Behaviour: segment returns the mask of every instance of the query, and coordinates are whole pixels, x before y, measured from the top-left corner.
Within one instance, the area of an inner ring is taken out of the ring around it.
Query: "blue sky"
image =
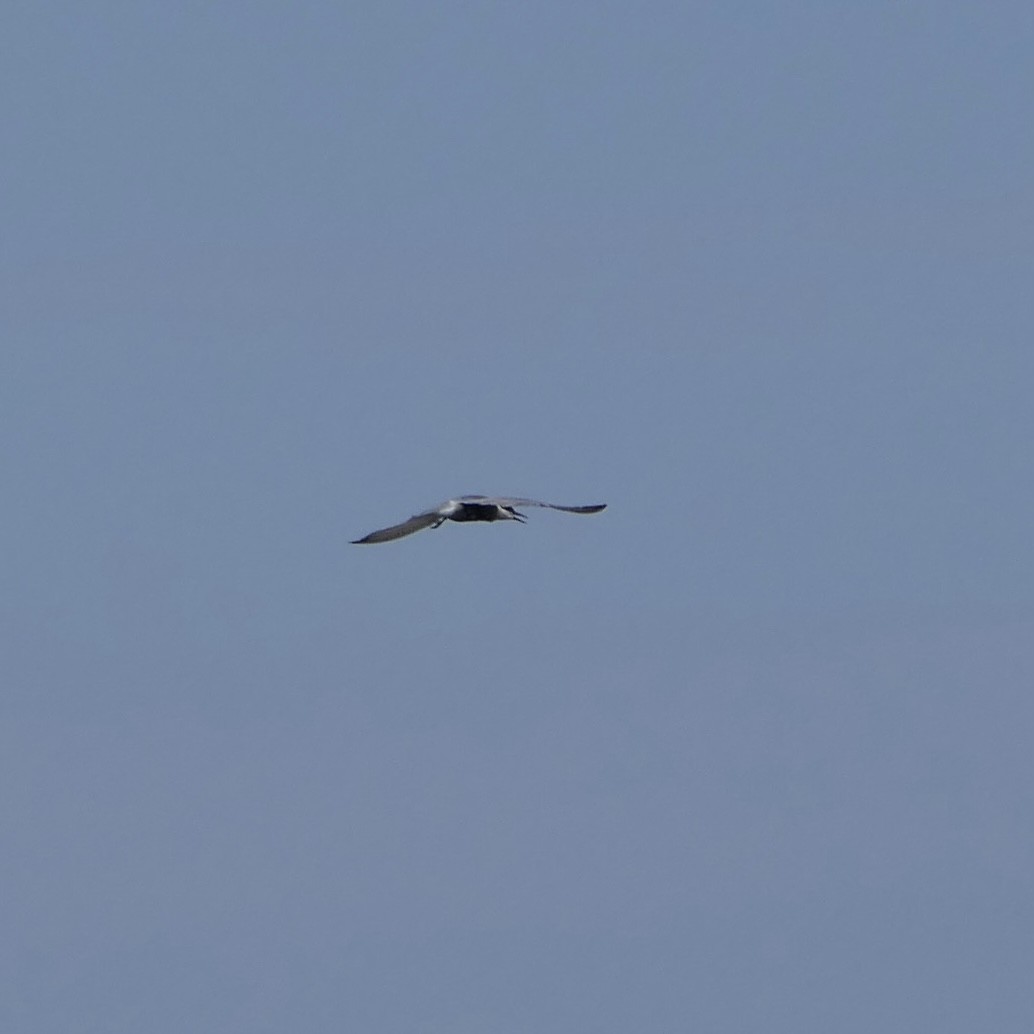
[[[1034,14],[1022,4],[91,4],[12,6],[2,14],[0,455],[6,487],[1,582],[2,1013],[17,1032],[530,1031],[1028,1031],[1034,1018],[1030,728],[1034,677],[1031,165]],[[610,505],[598,518],[534,511],[527,525],[446,526],[390,545],[357,549],[348,540],[468,491]]]

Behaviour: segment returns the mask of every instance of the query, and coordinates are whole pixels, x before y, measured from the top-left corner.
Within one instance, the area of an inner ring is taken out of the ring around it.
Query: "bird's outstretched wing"
[[[580,514],[591,514],[601,512],[607,504],[598,504],[579,506],[571,506],[556,504],[524,498],[509,498],[472,496],[462,498],[487,504],[493,504],[504,507],[539,507]]]
[[[391,541],[417,532],[440,522],[443,518],[436,509],[419,514],[413,516],[403,523],[374,531],[358,540],[353,540],[353,544],[371,544]]]

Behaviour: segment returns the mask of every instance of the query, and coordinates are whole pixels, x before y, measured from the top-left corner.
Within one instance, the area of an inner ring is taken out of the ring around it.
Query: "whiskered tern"
[[[417,514],[402,523],[375,531],[357,540],[353,540],[353,544],[373,544],[395,540],[427,528],[437,528],[446,520],[461,522],[491,522],[503,520],[526,521],[525,515],[517,511],[517,507],[539,507],[580,514],[594,514],[603,510],[607,504],[579,506],[566,506],[522,498],[500,498],[475,495],[467,495],[446,501],[437,507]]]

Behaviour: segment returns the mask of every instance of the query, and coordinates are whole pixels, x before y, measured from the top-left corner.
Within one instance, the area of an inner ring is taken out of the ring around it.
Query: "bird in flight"
[[[594,514],[603,510],[607,504],[579,506],[566,506],[522,498],[499,498],[476,495],[467,495],[446,501],[437,507],[417,514],[402,523],[375,531],[357,540],[353,540],[353,544],[372,544],[395,540],[427,528],[437,528],[446,520],[461,522],[491,522],[505,520],[526,521],[525,515],[517,511],[517,507],[540,507],[578,514]]]

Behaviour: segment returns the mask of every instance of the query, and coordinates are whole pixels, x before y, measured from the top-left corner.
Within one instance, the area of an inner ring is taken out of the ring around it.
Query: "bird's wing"
[[[353,540],[353,544],[372,544],[390,541],[409,535],[429,527],[442,519],[437,509],[419,514],[413,516],[403,523],[375,531],[358,540]]]
[[[606,504],[597,504],[582,506],[567,506],[523,498],[470,497],[487,504],[493,504],[503,507],[509,507],[530,506],[548,508],[572,513],[587,514],[597,513],[605,509]]]

